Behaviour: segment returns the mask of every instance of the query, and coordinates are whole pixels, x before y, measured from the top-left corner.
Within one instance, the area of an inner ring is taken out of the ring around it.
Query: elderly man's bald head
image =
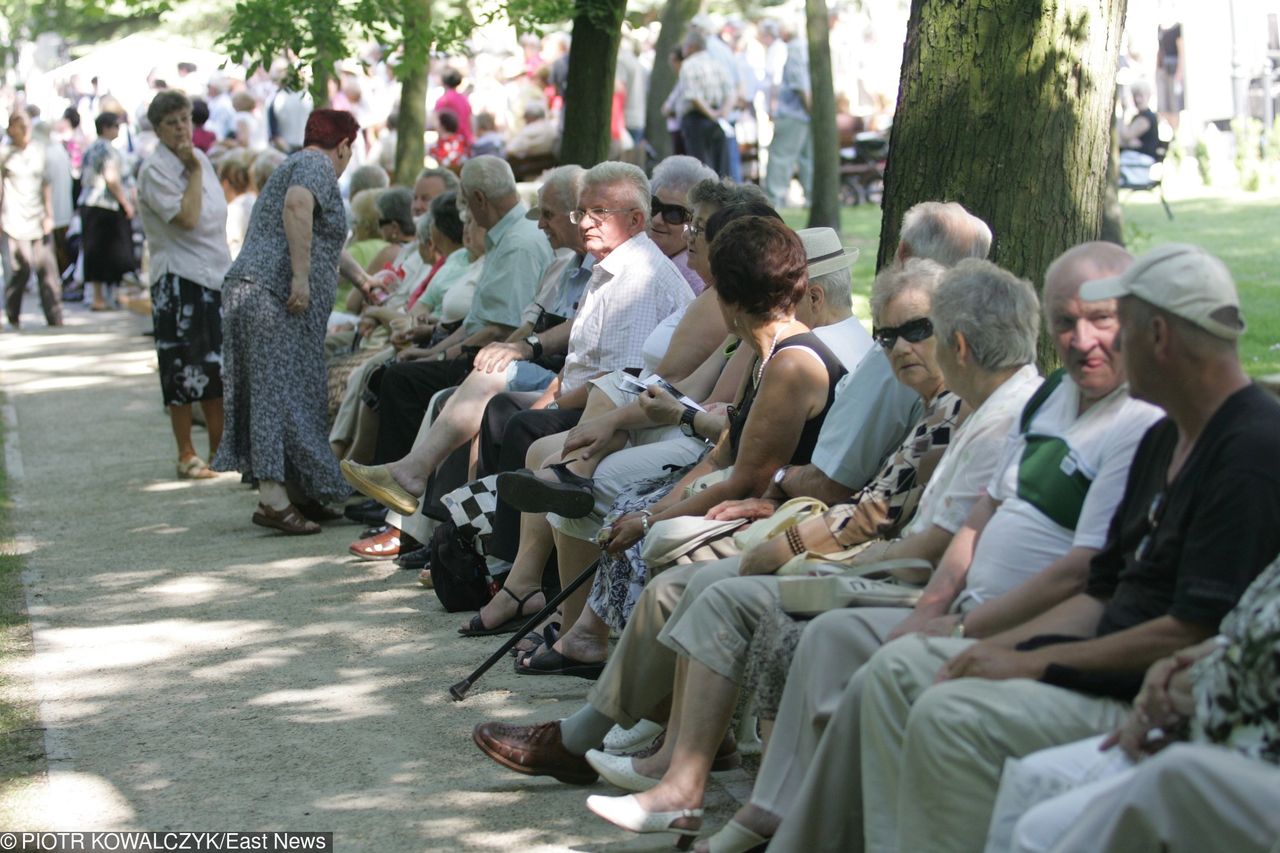
[[[1080,390],[1085,406],[1111,393],[1126,380],[1123,363],[1115,349],[1119,328],[1116,300],[1084,302],[1079,298],[1080,286],[1086,281],[1120,274],[1132,264],[1133,256],[1115,244],[1103,242],[1088,242],[1069,249],[1052,262],[1046,274],[1042,300],[1046,316],[1046,322],[1061,361]]]

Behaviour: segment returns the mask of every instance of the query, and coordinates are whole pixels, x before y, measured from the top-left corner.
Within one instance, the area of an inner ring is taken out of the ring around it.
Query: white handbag
[[[830,610],[848,607],[914,607],[923,592],[923,586],[902,582],[891,577],[884,579],[866,577],[873,574],[886,574],[898,570],[932,568],[928,561],[913,559],[886,560],[854,567],[829,561],[809,559],[795,567],[779,580],[779,595],[782,608],[788,613],[799,616],[812,616]],[[798,561],[794,559],[782,568],[787,568]]]

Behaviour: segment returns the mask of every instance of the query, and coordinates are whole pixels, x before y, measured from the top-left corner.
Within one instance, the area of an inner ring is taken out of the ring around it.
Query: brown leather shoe
[[[321,529],[318,525],[304,518],[292,503],[283,510],[276,510],[259,502],[257,510],[252,517],[253,523],[260,526],[276,529],[281,531],[288,535],[306,535],[319,533]]]
[[[594,783],[598,778],[597,772],[589,765],[584,757],[572,754],[563,745],[559,722],[520,726],[496,722],[486,722],[477,725],[473,732],[473,740],[484,753],[501,765],[521,774],[533,776],[550,776],[564,783],[583,785]]]

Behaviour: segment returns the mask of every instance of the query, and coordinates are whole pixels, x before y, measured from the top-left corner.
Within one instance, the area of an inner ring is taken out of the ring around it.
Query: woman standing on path
[[[206,420],[211,456],[217,452],[222,434],[223,408],[221,293],[222,277],[230,263],[226,237],[227,206],[217,174],[207,157],[192,145],[191,101],[178,90],[165,90],[154,97],[146,112],[160,143],[142,166],[139,176],[140,211],[151,254],[151,299],[162,392],[178,447],[178,479],[205,479],[216,476],[195,452],[191,437],[191,402],[199,401]],[[86,278],[90,269],[88,235],[86,231]]]
[[[93,297],[90,310],[104,311],[109,309],[108,297],[115,299],[114,291],[125,274],[136,270],[131,223],[135,210],[130,195],[124,183],[124,161],[112,143],[119,134],[120,119],[115,113],[103,112],[94,121],[99,138],[85,151],[82,162],[82,187],[79,199],[81,214],[85,281],[92,284]]]
[[[351,159],[351,145],[360,128],[351,114],[340,110],[315,110],[307,120],[304,147],[280,166],[262,189],[241,253],[225,277],[225,311],[228,432],[212,466],[218,471],[236,470],[260,483],[260,501],[252,522],[292,535],[318,533],[317,521],[341,517],[323,505],[350,495],[327,440],[324,342],[327,320],[335,298],[339,271],[366,292],[372,280],[343,249],[348,226],[337,181]]]

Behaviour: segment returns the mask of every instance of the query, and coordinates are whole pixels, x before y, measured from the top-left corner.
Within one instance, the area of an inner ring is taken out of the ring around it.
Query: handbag
[[[697,562],[735,556],[781,534],[796,524],[824,513],[828,509],[823,502],[810,498],[793,498],[780,506],[771,517],[750,521],[746,519],[714,520],[690,516],[661,520],[651,526],[642,546],[641,556],[652,571],[679,562]]]

